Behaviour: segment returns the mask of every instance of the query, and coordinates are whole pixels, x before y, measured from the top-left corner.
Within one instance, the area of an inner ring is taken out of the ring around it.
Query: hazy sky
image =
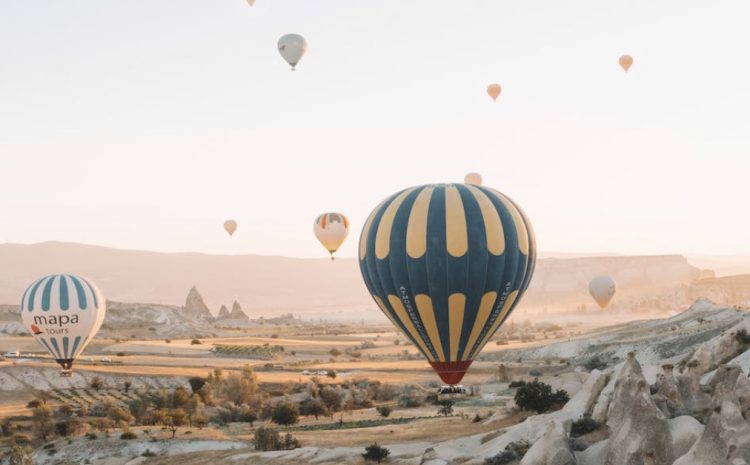
[[[737,253],[750,251],[750,162],[750,3],[743,1],[636,0],[614,1],[258,0],[252,9],[242,0],[0,0],[0,242],[72,241],[151,250],[325,256],[312,234],[312,221],[321,211],[341,211],[350,217],[353,229],[341,255],[353,256],[361,225],[372,208],[384,197],[401,188],[422,183],[460,181],[468,170],[481,172],[488,184],[512,196],[530,215],[542,250],[635,253]],[[310,46],[297,71],[292,73],[275,50],[278,37],[291,31],[306,36]],[[484,92],[490,82],[500,82],[504,92],[495,105]],[[627,76],[616,63],[620,54],[632,53],[636,61]],[[232,217],[240,223],[233,240],[222,231],[223,220]]]

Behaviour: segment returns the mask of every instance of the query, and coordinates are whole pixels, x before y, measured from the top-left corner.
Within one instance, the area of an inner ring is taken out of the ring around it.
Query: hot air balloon
[[[314,232],[317,238],[331,255],[331,260],[335,259],[333,255],[344,241],[348,234],[348,229],[349,225],[348,220],[343,214],[337,213],[324,213],[316,218],[314,225]]]
[[[61,376],[70,376],[73,363],[89,343],[100,327],[106,314],[106,302],[98,288],[89,280],[78,276],[62,274],[47,276],[37,280],[29,286],[22,297],[21,306],[21,317],[24,325],[38,342],[48,351],[62,368]]]
[[[535,237],[530,222],[518,205],[497,190],[470,184],[430,184],[406,189],[389,197],[374,209],[367,220],[361,235],[359,247],[360,270],[368,290],[379,307],[397,328],[405,334],[424,355],[442,380],[449,385],[458,384],[477,355],[518,304],[527,288],[533,273],[536,255]]]
[[[482,184],[482,178],[480,174],[475,172],[471,172],[466,175],[464,181],[465,184],[469,184],[480,185]]]
[[[620,56],[619,61],[619,65],[625,70],[626,74],[631,66],[632,66],[633,62],[633,57],[627,54],[625,55]]]
[[[233,220],[226,220],[224,224],[224,228],[230,236],[234,236],[233,235],[237,228],[237,222]]]
[[[306,52],[307,46],[307,42],[301,35],[295,34],[286,34],[279,39],[278,44],[278,50],[281,55],[290,65],[293,70]]]
[[[254,6],[255,0],[246,0],[250,7]]]
[[[492,101],[496,101],[499,96],[501,92],[501,86],[498,84],[492,83],[494,84],[490,84],[487,88],[487,92],[489,96],[494,100]]]
[[[591,295],[603,311],[605,309],[612,299],[616,291],[616,286],[614,280],[608,276],[597,276],[590,281],[589,286],[589,291]]]

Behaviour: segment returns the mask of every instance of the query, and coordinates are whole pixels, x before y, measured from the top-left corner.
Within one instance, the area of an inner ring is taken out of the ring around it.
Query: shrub
[[[127,355],[123,352],[117,352],[116,355],[118,357],[123,357]]]
[[[85,437],[89,440],[94,440],[98,439],[98,437],[96,433],[94,432],[88,432]]]
[[[120,435],[120,439],[125,440],[132,440],[137,439],[137,435],[134,433],[130,431],[125,431]]]
[[[168,344],[170,344],[172,342],[171,339],[165,339],[164,342]]]
[[[476,412],[475,416],[472,421],[474,423],[478,423],[482,421],[482,417],[477,413]]]
[[[593,419],[589,416],[584,416],[577,420],[572,423],[570,433],[570,437],[578,437],[583,435],[594,431],[598,429],[600,425],[597,421]]]
[[[523,440],[521,441],[513,442],[507,445],[503,451],[492,457],[484,459],[484,465],[505,465],[522,459],[530,447],[529,443]]]
[[[525,381],[521,380],[517,381],[514,381],[510,382],[509,387],[510,388],[517,388],[525,385],[526,383]]]
[[[201,345],[202,343],[203,342],[198,339],[192,339],[191,341],[191,345]]]
[[[262,451],[285,450],[297,449],[300,445],[298,440],[288,433],[282,438],[274,428],[270,427],[262,426],[255,431],[254,436],[255,449]]]
[[[192,392],[197,393],[206,383],[206,378],[196,376],[188,379],[188,383],[190,384]]]
[[[558,390],[553,393],[550,385],[534,380],[518,388],[514,397],[515,402],[522,410],[531,411],[542,413],[565,404],[569,399],[568,393],[563,390]]]
[[[376,443],[373,443],[365,448],[365,452],[362,455],[366,461],[375,461],[379,463],[390,455],[390,450],[381,446]]]
[[[365,341],[361,343],[359,348],[363,350],[368,349],[373,349],[377,347],[373,342],[369,341]]]
[[[329,412],[328,408],[323,404],[320,399],[314,398],[302,404],[300,410],[303,415],[314,416],[316,420],[321,416],[328,416]]]
[[[271,419],[273,422],[283,426],[287,426],[295,424],[299,421],[299,412],[297,406],[289,402],[285,403],[279,404],[273,408],[271,415]]]
[[[601,370],[606,369],[608,365],[606,361],[602,360],[597,354],[587,360],[583,365],[584,368],[589,371],[593,371],[594,369]]]
[[[746,345],[750,344],[750,334],[744,329],[739,329],[735,335],[735,339],[739,342],[744,345]]]
[[[332,379],[334,379],[338,376],[337,375],[336,371],[331,369],[327,371],[326,376]]]
[[[437,403],[441,406],[440,407],[437,413],[446,417],[453,414],[453,409],[454,401],[449,399],[447,400],[442,400]]]
[[[334,348],[332,349],[331,349],[329,353],[334,357],[340,356],[343,353],[338,349]]]
[[[379,413],[381,417],[388,417],[392,411],[391,407],[390,407],[386,405],[381,405],[383,406],[378,406],[376,409],[378,413]]]
[[[146,457],[155,457],[158,455],[154,452],[150,451],[150,449],[146,449],[141,455],[141,456]]]
[[[101,390],[104,386],[105,384],[102,378],[95,376],[90,382],[90,388],[91,388],[97,391]]]

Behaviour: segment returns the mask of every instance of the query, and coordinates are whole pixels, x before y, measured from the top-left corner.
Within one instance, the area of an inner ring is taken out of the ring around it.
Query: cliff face
[[[689,287],[690,297],[696,299],[700,297],[705,297],[717,303],[727,305],[732,305],[741,303],[750,302],[750,275],[740,275],[715,278],[702,279],[695,282]]]

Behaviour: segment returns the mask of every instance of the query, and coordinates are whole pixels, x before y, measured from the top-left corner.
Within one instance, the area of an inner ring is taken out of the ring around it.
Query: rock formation
[[[237,320],[242,320],[249,321],[249,317],[247,315],[242,309],[238,301],[234,301],[230,315],[230,319]]]
[[[576,460],[570,448],[566,429],[564,424],[556,420],[548,422],[543,436],[533,444],[521,461],[519,465],[577,465]]]
[[[222,305],[220,308],[217,318],[217,320],[222,320],[229,319],[230,317],[230,313],[226,306]]]
[[[193,286],[190,290],[183,308],[183,312],[190,317],[209,321],[214,319],[213,318],[209,309],[195,286]]]

